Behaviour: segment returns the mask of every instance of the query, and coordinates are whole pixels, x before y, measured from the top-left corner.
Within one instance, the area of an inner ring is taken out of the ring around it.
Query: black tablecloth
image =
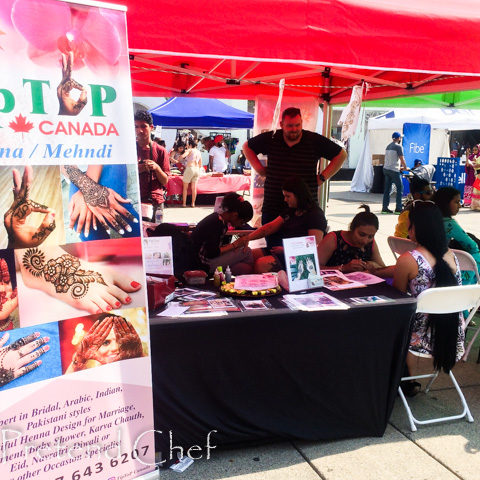
[[[234,314],[224,317],[195,319],[152,317],[151,336],[155,428],[163,433],[156,435],[157,448],[167,459],[169,450],[168,432],[172,432],[173,444],[177,446],[205,445],[208,432],[218,430],[212,436],[212,443],[221,446],[274,439],[329,440],[350,437],[383,435],[392,409],[403,366],[409,335],[410,318],[415,309],[415,300],[404,296],[386,284],[334,293],[337,298],[371,295],[384,295],[398,300],[391,303],[363,306],[341,311],[296,312],[286,309],[275,311]]]

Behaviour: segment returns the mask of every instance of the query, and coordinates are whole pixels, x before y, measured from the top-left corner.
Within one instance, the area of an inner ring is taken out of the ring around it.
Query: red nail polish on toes
[[[102,309],[98,309],[96,312],[96,314],[100,314],[103,313]]]
[[[133,281],[132,280],[131,285],[133,288],[137,288],[141,287],[141,284],[135,281]]]
[[[131,303],[132,301],[133,300],[129,297],[126,297],[125,299],[125,303]]]
[[[117,308],[121,307],[122,303],[121,305],[121,302],[117,301],[115,304],[116,309]]]

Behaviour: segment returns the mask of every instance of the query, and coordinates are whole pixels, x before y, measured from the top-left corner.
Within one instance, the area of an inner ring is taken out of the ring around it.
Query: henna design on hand
[[[7,368],[0,367],[0,387],[5,385],[12,381],[15,377],[14,374],[14,370],[11,368]],[[0,365],[1,363],[1,357],[0,359]]]
[[[32,236],[32,240],[37,240],[41,242],[44,238],[48,236],[56,227],[56,224],[54,219],[49,225],[42,227],[40,227],[38,231]]]
[[[20,175],[18,171],[13,168],[13,202],[8,210],[4,213],[4,223],[8,236],[8,246],[12,248],[21,248],[31,246],[35,246],[44,241],[55,227],[55,223],[52,229],[40,227],[39,229],[32,226],[28,225],[27,218],[33,213],[40,213],[45,214],[44,224],[49,215],[54,217],[54,212],[46,206],[34,201],[29,198],[30,186],[32,179],[32,166],[26,166],[20,184]]]
[[[80,262],[78,258],[66,253],[57,258],[45,261],[45,254],[37,248],[27,249],[23,257],[23,265],[27,271],[35,277],[44,277],[46,281],[53,284],[57,293],[70,293],[74,299],[79,299],[84,297],[88,291],[89,284],[96,282],[106,286],[106,284],[101,274],[92,270],[85,270],[80,268]]]
[[[59,115],[66,115],[75,116],[80,113],[87,103],[87,90],[78,82],[72,78],[72,69],[74,62],[74,56],[72,51],[67,54],[62,54],[62,79],[57,88],[57,95],[59,102]],[[70,96],[71,90],[79,90],[80,94],[77,100]]]
[[[108,197],[109,193],[107,188],[97,183],[77,168],[73,166],[67,165],[65,169],[71,182],[81,191],[87,204],[96,207],[110,208],[110,203]]]
[[[0,339],[0,387],[5,385],[15,379],[32,371],[41,365],[42,361],[37,359],[49,350],[49,346],[45,345],[50,339],[47,337],[40,338],[40,333],[36,332],[17,340],[9,346],[4,346],[9,337],[8,333],[4,334]]]

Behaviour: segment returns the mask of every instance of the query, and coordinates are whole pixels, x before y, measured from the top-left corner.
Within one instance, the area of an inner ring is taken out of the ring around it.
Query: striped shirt
[[[317,201],[317,165],[320,158],[332,159],[341,152],[341,147],[325,137],[314,132],[303,130],[300,142],[290,147],[285,142],[282,130],[278,130],[274,135],[272,131],[260,134],[248,140],[248,145],[257,155],[261,153],[268,156],[264,194],[264,199],[262,212],[278,216],[284,209],[285,205],[281,188],[286,179],[295,176],[302,178],[310,189],[313,198]]]

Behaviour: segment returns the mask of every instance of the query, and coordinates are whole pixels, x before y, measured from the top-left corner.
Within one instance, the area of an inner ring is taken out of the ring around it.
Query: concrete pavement
[[[318,480],[480,480],[480,365],[475,363],[478,352],[477,347],[470,355],[469,362],[457,364],[454,372],[462,388],[474,418],[475,423],[468,423],[464,420],[430,426],[420,426],[415,433],[410,432],[406,415],[401,402],[397,399],[387,430],[382,438],[364,438],[325,442],[284,442],[256,447],[231,450],[213,451],[211,459],[197,461],[183,473],[160,470],[160,478],[166,480],[184,478],[190,480]],[[330,198],[325,212],[331,229],[346,229],[361,203],[368,203],[374,213],[380,213],[382,194],[355,193],[349,192],[349,182],[332,182]],[[457,413],[461,410],[456,392],[442,373],[427,396],[422,392],[410,400],[413,411],[420,417],[446,412]],[[393,233],[397,219],[396,215],[379,215],[380,225],[376,238],[382,256],[386,264],[394,263],[394,258],[387,244],[387,237]],[[198,207],[194,209],[170,208],[165,209],[164,220],[168,222],[197,222],[212,211],[212,207]],[[480,213],[462,209],[456,219],[464,229],[480,237]]]

